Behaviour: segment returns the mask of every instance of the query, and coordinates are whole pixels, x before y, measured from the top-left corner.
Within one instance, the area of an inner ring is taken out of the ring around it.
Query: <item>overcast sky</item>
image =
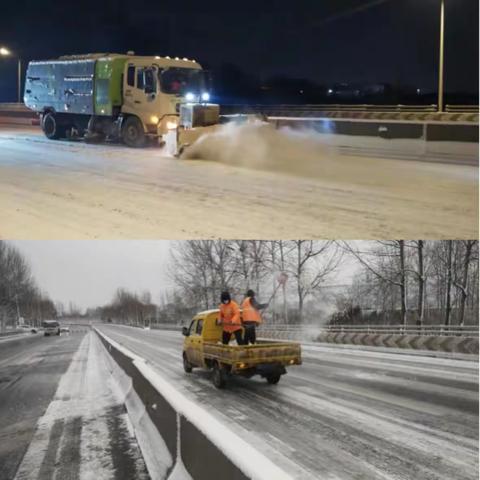
[[[158,302],[160,292],[170,288],[171,284],[165,271],[169,246],[169,241],[109,241],[11,241],[28,259],[34,276],[41,289],[49,294],[54,301],[60,301],[66,304],[71,301],[82,308],[101,305],[110,301],[116,289],[122,287],[138,292],[149,290],[152,295],[152,301]]]
[[[60,301],[67,306],[70,301],[81,308],[94,307],[108,303],[112,298],[116,289],[122,287],[140,293],[147,289],[152,295],[152,301],[158,304],[161,292],[175,288],[167,275],[166,269],[169,257],[169,240],[118,240],[114,241],[96,240],[73,241],[69,240],[57,240],[55,241],[9,241],[23,253],[28,260],[35,278],[42,291],[46,292],[55,302]],[[349,283],[356,269],[355,261],[349,258],[344,261],[338,275],[328,283],[342,284]]]

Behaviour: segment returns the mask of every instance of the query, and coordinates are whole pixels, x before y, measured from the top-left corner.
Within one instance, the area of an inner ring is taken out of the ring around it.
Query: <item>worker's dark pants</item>
[[[248,346],[249,343],[254,344],[256,343],[256,329],[257,323],[255,322],[244,322],[245,333],[244,334],[244,344]]]
[[[244,341],[242,337],[242,331],[243,330],[239,329],[233,332],[235,336],[238,345],[243,345]],[[228,344],[231,338],[232,332],[223,331],[222,338],[222,343],[226,345]]]

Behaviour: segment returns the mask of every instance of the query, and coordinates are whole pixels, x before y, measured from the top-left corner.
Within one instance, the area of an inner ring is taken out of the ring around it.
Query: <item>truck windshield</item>
[[[59,325],[58,322],[54,321],[44,321],[42,325],[43,325],[44,328],[48,328],[57,327]]]
[[[210,91],[210,77],[209,72],[201,70],[185,68],[170,68],[159,71],[159,77],[162,93],[182,95],[188,92],[196,93],[197,94]]]

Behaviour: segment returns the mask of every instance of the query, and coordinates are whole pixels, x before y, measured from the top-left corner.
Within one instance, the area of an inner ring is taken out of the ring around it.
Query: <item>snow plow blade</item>
[[[189,123],[184,121],[176,130],[175,133],[169,131],[170,139],[167,134],[167,143],[169,152],[173,153],[177,157],[181,158],[186,149],[193,145],[200,138],[205,135],[214,133],[220,129],[224,124],[233,122],[239,124],[243,123],[263,121],[268,121],[265,116],[254,114],[237,114],[235,115],[228,115],[222,116],[218,115],[216,123],[209,125],[202,125],[192,126],[193,122]],[[183,119],[181,115],[181,122]]]

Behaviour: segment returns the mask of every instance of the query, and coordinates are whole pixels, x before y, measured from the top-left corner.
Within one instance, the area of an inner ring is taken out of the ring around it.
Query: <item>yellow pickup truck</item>
[[[185,337],[183,349],[183,362],[185,373],[191,373],[194,367],[213,369],[213,383],[218,388],[224,388],[227,382],[228,377],[232,375],[238,375],[249,378],[257,374],[263,377],[271,384],[275,384],[279,382],[281,375],[286,373],[286,366],[301,364],[301,349],[300,344],[292,342],[284,342],[266,341],[248,346],[235,344],[225,345],[221,344],[222,332],[222,326],[217,324],[220,310],[210,310],[196,314],[189,327],[183,327],[182,333]]]

